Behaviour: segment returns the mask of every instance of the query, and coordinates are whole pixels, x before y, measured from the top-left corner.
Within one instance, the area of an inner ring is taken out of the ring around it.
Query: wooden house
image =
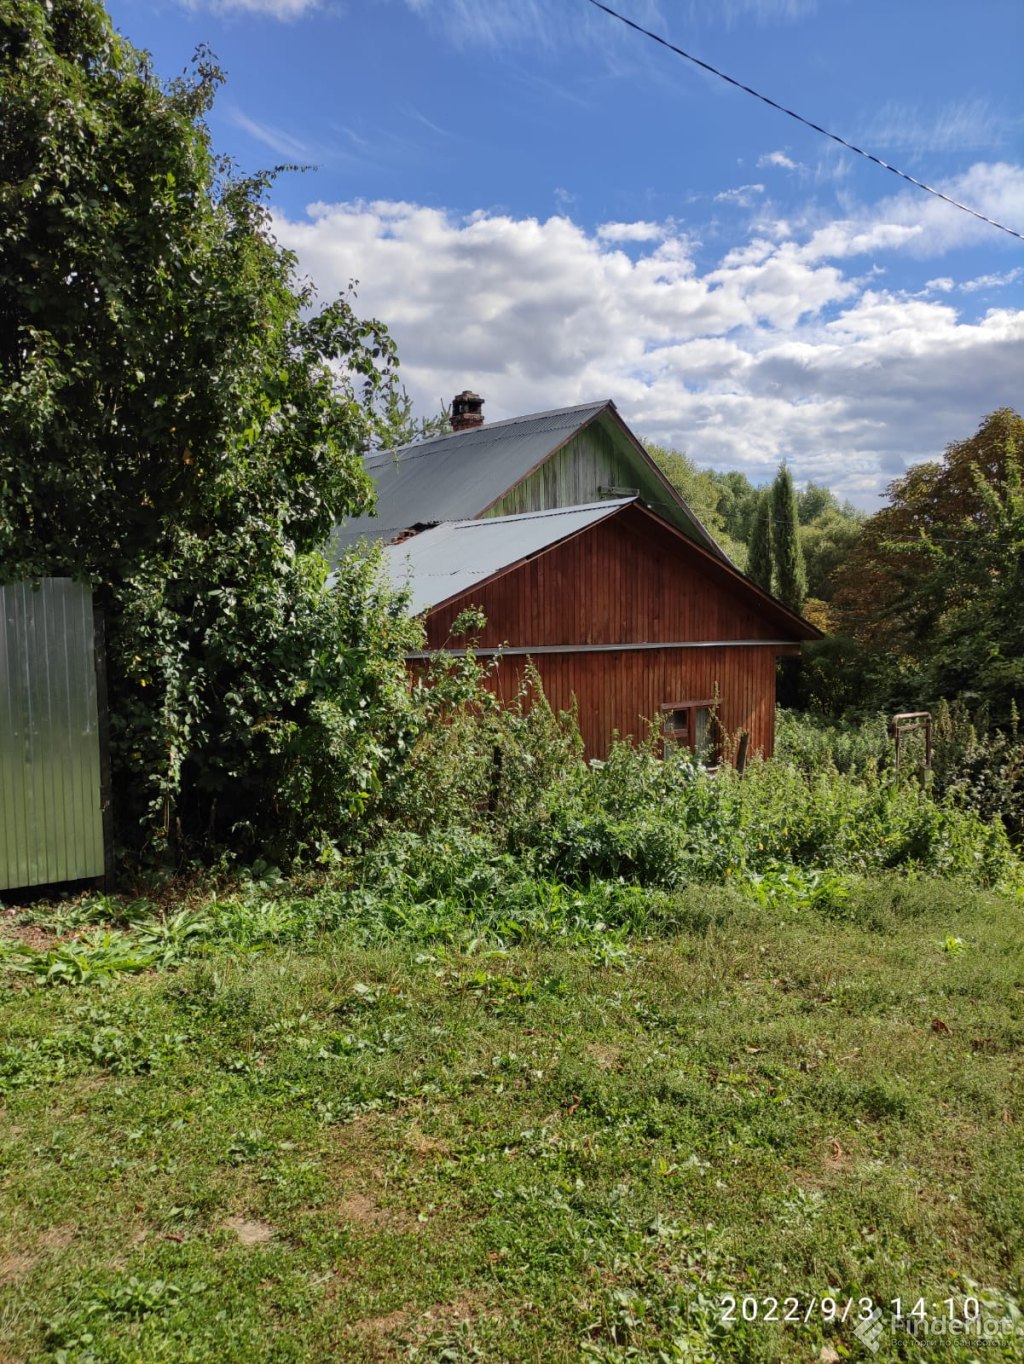
[[[633,495],[714,555],[724,557],[719,547],[617,412],[614,402],[607,400],[484,424],[479,396],[465,391],[453,401],[453,433],[395,449],[374,452],[364,462],[376,488],[377,506],[374,515],[349,519],[335,530],[332,543],[336,552],[366,537],[387,542],[416,528],[447,520],[494,517],[584,504]]]
[[[500,656],[491,684],[506,699],[515,695],[528,658],[539,671],[549,702],[558,710],[576,706],[588,756],[604,757],[614,733],[643,737],[652,722],[677,742],[701,750],[719,734],[747,734],[750,752],[773,752],[776,659],[799,652],[801,641],[819,638],[819,631],[754,584],[731,563],[618,417],[610,402],[475,428],[370,461],[379,492],[379,519],[349,523],[338,537],[342,544],[368,532],[381,541],[392,580],[409,590],[411,611],[424,619],[427,649],[459,651],[464,642],[451,637],[452,622],[467,607],[481,608],[488,624],[472,645],[478,656]],[[409,657],[415,668],[426,652]],[[488,445],[484,431],[500,433]]]

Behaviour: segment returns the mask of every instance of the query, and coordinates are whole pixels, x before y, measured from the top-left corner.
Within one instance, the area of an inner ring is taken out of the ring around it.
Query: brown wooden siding
[[[750,733],[750,751],[769,754],[773,751],[776,665],[774,649],[764,646],[693,651],[659,650],[636,652],[539,655],[532,660],[540,674],[547,699],[556,710],[569,710],[577,704],[580,728],[589,757],[606,757],[613,733],[640,739],[648,736],[650,722],[658,723],[662,704],[719,697],[718,718],[726,734],[733,735],[744,729]],[[503,658],[489,685],[507,702],[515,697],[527,662],[524,657]]]
[[[665,704],[719,696],[719,719],[726,732],[749,731],[751,752],[771,753],[773,747],[776,655],[790,650],[771,643],[697,649],[659,649],[574,652],[572,645],[665,644],[793,639],[791,632],[767,615],[682,538],[639,509],[628,508],[435,610],[427,618],[428,648],[455,647],[464,642],[450,637],[451,623],[469,605],[483,609],[488,625],[476,640],[478,648],[568,646],[569,652],[532,656],[552,706],[568,710],[575,699],[589,756],[604,757],[613,731],[640,738]],[[504,657],[492,684],[506,700],[515,695],[525,664],[524,657]]]
[[[708,570],[674,533],[662,530],[654,520],[629,508],[432,612],[428,623],[429,647],[440,647],[447,639],[453,619],[470,603],[483,609],[489,624],[479,639],[480,645],[608,644],[783,638],[779,627]]]

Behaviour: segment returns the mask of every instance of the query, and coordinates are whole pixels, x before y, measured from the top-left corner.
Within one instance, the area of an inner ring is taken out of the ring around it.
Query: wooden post
[[[895,714],[890,721],[889,732],[894,741],[895,765],[899,770],[904,737],[919,732],[924,732],[925,754],[921,774],[932,769],[932,717],[930,712],[904,712]]]

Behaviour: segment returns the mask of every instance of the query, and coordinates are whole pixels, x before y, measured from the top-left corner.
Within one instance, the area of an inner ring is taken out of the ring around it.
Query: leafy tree
[[[451,434],[451,407],[442,402],[436,414],[428,417],[418,416],[415,412],[413,402],[404,388],[398,389],[393,386],[388,389],[380,406],[380,422],[375,444],[380,449],[391,449]]]
[[[807,594],[807,577],[800,540],[797,504],[792,478],[787,466],[782,464],[771,487],[772,549],[775,591],[779,599],[793,611],[799,611]]]
[[[809,481],[806,487],[796,494],[798,521],[801,526],[807,526],[831,512],[839,510],[839,503],[834,493],[826,486]]]
[[[745,543],[732,534],[720,509],[722,490],[720,481],[722,476],[709,469],[701,469],[684,452],[659,446],[653,442],[644,441],[645,448],[702,523],[732,560],[743,567],[746,556]]]
[[[829,509],[823,512],[808,524],[800,526],[799,536],[806,567],[808,596],[827,603],[831,601],[841,576],[859,538],[863,517],[855,512]]]
[[[348,818],[371,799],[409,721],[402,715],[404,627],[366,570],[345,566],[337,593],[324,591],[326,567],[318,551],[338,517],[367,509],[372,492],[359,455],[374,439],[396,360],[382,326],[358,320],[344,297],[315,313],[311,288],[297,279],[295,259],[272,241],[263,197],[270,177],[240,179],[213,153],[204,120],[221,78],[209,56],[200,52],[191,74],[164,87],[152,74],[148,58],[115,33],[99,0],[0,0],[0,319],[0,574],[5,580],[61,573],[92,581],[107,620],[114,788],[120,837],[184,851],[217,843],[292,851],[305,839],[342,837]]]
[[[688,455],[681,451],[661,446],[649,441],[644,441],[645,449],[708,530],[714,534],[724,531],[724,522],[718,511],[718,491],[713,473],[709,470],[701,470]]]
[[[749,576],[761,587],[769,593],[772,589],[774,556],[771,517],[771,504],[769,492],[765,488],[761,493],[758,500],[752,524],[748,553],[747,571]]]
[[[754,519],[761,491],[752,484],[744,473],[737,471],[715,473],[719,492],[718,509],[724,521],[727,533],[735,540],[745,545],[749,544]]]
[[[1024,494],[1021,489],[1020,451],[1024,450],[1024,419],[1008,408],[989,415],[972,438],[949,445],[942,460],[917,465],[889,486],[889,505],[867,520],[833,603],[843,627],[874,653],[887,658],[901,685],[900,700],[932,703],[942,696],[988,701],[994,719],[1005,724],[1024,693]]]

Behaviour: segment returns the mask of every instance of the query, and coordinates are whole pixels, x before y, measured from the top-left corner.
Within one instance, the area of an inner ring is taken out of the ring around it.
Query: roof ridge
[[[550,409],[506,418],[464,431],[454,431],[434,436],[428,439],[390,448],[370,451],[365,458],[367,462],[376,460],[385,461],[389,460],[396,461],[403,458],[419,458],[430,452],[430,448],[453,439],[480,438],[505,429],[556,416],[567,416],[592,410],[594,414],[606,407],[614,406],[613,399],[607,398],[576,405]]]
[[[618,498],[604,498],[594,501],[560,507],[541,509],[518,513],[512,513],[499,517],[489,517],[485,516],[448,521],[439,521],[436,525],[448,525],[460,529],[464,529],[517,521],[569,515],[591,510],[606,509],[610,511],[638,500],[636,495]]]

